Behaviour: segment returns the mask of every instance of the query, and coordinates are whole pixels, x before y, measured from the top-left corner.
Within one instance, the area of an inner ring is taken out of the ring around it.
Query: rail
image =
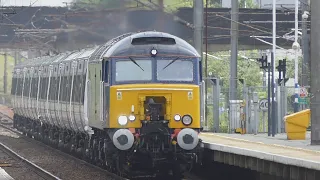
[[[87,162],[81,159],[80,159],[68,154],[56,149],[49,146],[41,142],[35,140],[26,136],[21,136],[22,134],[21,132],[14,129],[10,127],[9,128],[7,124],[4,124],[0,122],[0,127],[4,128],[20,136],[30,142],[32,141],[32,142],[50,149],[64,156],[65,157],[73,159],[73,160],[81,162],[81,163],[93,168],[95,168],[105,173],[109,176],[117,180],[128,180],[125,178],[121,177],[106,170],[94,165]],[[0,112],[0,118],[3,117],[5,117],[12,120],[12,118]],[[33,163],[27,160],[22,157],[23,159],[33,164]],[[36,166],[40,168],[40,167],[35,164],[34,165]],[[1,145],[6,146],[1,143],[0,147]],[[53,178],[48,178],[49,180]],[[15,154],[16,154],[19,156],[16,152]],[[2,149],[1,146],[0,149]],[[58,179],[60,180],[59,177]]]
[[[23,162],[25,164],[32,170],[37,174],[43,178],[47,180],[52,180],[50,179],[56,180],[60,180],[60,178],[54,175],[47,171],[35,164],[21,156],[19,154],[15,152],[11,149],[2,143],[0,143],[0,150],[7,154],[11,157],[18,161]]]

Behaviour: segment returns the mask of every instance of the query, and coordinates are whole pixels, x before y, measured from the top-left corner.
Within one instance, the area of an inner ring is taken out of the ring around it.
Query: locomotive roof
[[[141,55],[150,54],[150,50],[151,51],[149,42],[158,41],[151,46],[158,50],[158,54],[169,54],[189,56],[200,57],[196,49],[184,40],[176,36],[163,32],[149,31],[146,32],[142,32],[130,35],[122,39],[110,48],[104,55],[104,57],[120,56],[131,55]]]
[[[86,59],[90,58],[89,61],[101,61],[105,57],[125,56],[132,55],[144,55],[150,53],[150,44],[147,40],[154,38],[153,39],[161,40],[157,43],[151,44],[153,48],[157,49],[158,54],[170,54],[187,56],[200,57],[199,53],[188,43],[182,39],[176,36],[167,33],[152,31],[148,31],[146,32],[130,33],[122,35],[110,40],[103,45],[91,48],[83,49],[79,51],[75,51],[62,53],[54,56],[46,56],[30,59],[16,65],[15,68],[20,68],[38,66],[47,66],[51,64],[59,64],[65,62],[72,61],[78,59]]]

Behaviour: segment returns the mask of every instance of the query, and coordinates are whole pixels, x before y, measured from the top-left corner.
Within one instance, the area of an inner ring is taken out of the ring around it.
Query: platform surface
[[[8,174],[7,174],[5,170],[0,167],[0,180],[15,180]]]
[[[201,133],[200,137],[203,141],[205,147],[214,150],[232,153],[246,156],[250,156],[258,158],[272,161],[284,164],[294,165],[296,166],[320,170],[320,146],[310,146],[310,133],[307,133],[306,140],[287,140],[286,134],[279,134],[274,137],[263,134],[254,135],[248,134],[244,135],[238,134],[208,133]]]
[[[286,146],[299,148],[312,150],[319,151],[320,151],[320,146],[314,146],[310,145],[311,141],[311,136],[310,132],[307,132],[306,135],[306,140],[287,140],[287,136],[285,133],[277,134],[274,136],[276,137],[268,136],[268,134],[259,134],[255,135],[251,134],[243,134],[245,135],[237,134],[217,133],[213,133],[216,135],[220,136],[227,137],[244,140],[261,143],[267,144],[271,144],[280,145]],[[206,134],[212,134],[210,133],[203,133]]]

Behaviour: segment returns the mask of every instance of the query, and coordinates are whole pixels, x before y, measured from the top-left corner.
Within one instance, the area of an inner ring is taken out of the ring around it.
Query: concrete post
[[[287,88],[285,86],[281,86],[280,89],[281,104],[282,108],[281,111],[282,109],[281,117],[279,118],[282,118],[278,121],[280,121],[280,133],[284,133],[285,131],[285,125],[283,119],[285,115],[286,117],[287,111],[287,94],[286,92]]]
[[[254,133],[255,135],[258,134],[259,120],[259,114],[258,110],[259,106],[259,99],[258,94],[257,92],[253,92],[253,97],[254,113]]]
[[[310,5],[312,14],[311,19],[311,74],[311,92],[312,96],[310,106],[311,112],[311,145],[320,145],[320,110],[319,112],[320,106],[320,83],[319,79],[320,73],[319,69],[320,63],[319,59],[320,55],[320,30],[319,32],[320,26],[320,1],[318,0],[311,0],[311,1]]]
[[[240,116],[240,104],[244,101],[240,100],[230,100],[229,102],[230,106],[229,115],[229,133],[235,133],[235,131],[236,129],[241,127]]]
[[[5,52],[4,55],[4,71],[3,82],[4,94],[8,93],[7,92],[7,52]]]
[[[249,110],[250,100],[248,94],[249,89],[247,89],[249,88],[245,86],[245,83],[244,85],[243,92],[244,92],[245,108],[245,116],[246,128],[246,132],[249,133],[250,133],[250,109]]]
[[[230,91],[229,100],[236,100],[237,98],[237,69],[238,49],[238,25],[239,13],[238,0],[233,0],[231,4],[232,5],[231,12],[231,20],[232,18],[231,25],[231,52],[230,71]]]
[[[278,116],[277,121],[278,119],[277,124],[277,133],[281,133],[282,124],[283,118],[284,107],[283,94],[282,89],[283,91],[283,86],[281,85],[282,86],[277,86],[277,94],[276,92],[277,96],[277,118]]]
[[[193,43],[195,48],[201,57],[201,60],[203,60],[203,52],[202,48],[203,44],[203,24],[204,26],[203,11],[204,7],[203,5],[203,1],[195,0],[193,2],[193,18],[194,30]],[[204,86],[205,93],[205,97],[207,97],[207,86],[208,84],[207,79],[204,81],[206,82]],[[207,128],[207,120],[206,118],[207,114],[204,114],[205,117],[204,122],[204,128],[208,129]],[[204,65],[205,77],[206,79],[207,77],[207,64]],[[205,98],[205,102],[204,108],[206,109],[205,111],[207,112],[207,98]]]

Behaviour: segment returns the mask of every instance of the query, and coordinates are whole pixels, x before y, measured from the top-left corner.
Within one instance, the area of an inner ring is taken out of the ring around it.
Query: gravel
[[[15,179],[34,180],[40,180],[44,179],[42,178],[33,171],[31,170],[23,163],[14,159],[4,152],[0,150],[0,163],[3,164],[10,164],[10,166],[8,167],[2,167],[9,175]]]
[[[115,179],[115,178],[97,168],[91,167],[79,160],[63,155],[59,152],[50,148],[33,141],[29,141],[14,134],[9,132],[5,129],[0,127],[0,141],[7,146],[25,158],[41,167],[51,173],[57,176],[62,179],[70,180],[74,179],[81,180],[93,179],[98,180],[111,180]],[[15,179],[26,179],[25,176],[31,172],[25,169],[20,166],[15,166],[15,168],[9,167],[4,169]],[[36,180],[40,178],[31,178]]]

